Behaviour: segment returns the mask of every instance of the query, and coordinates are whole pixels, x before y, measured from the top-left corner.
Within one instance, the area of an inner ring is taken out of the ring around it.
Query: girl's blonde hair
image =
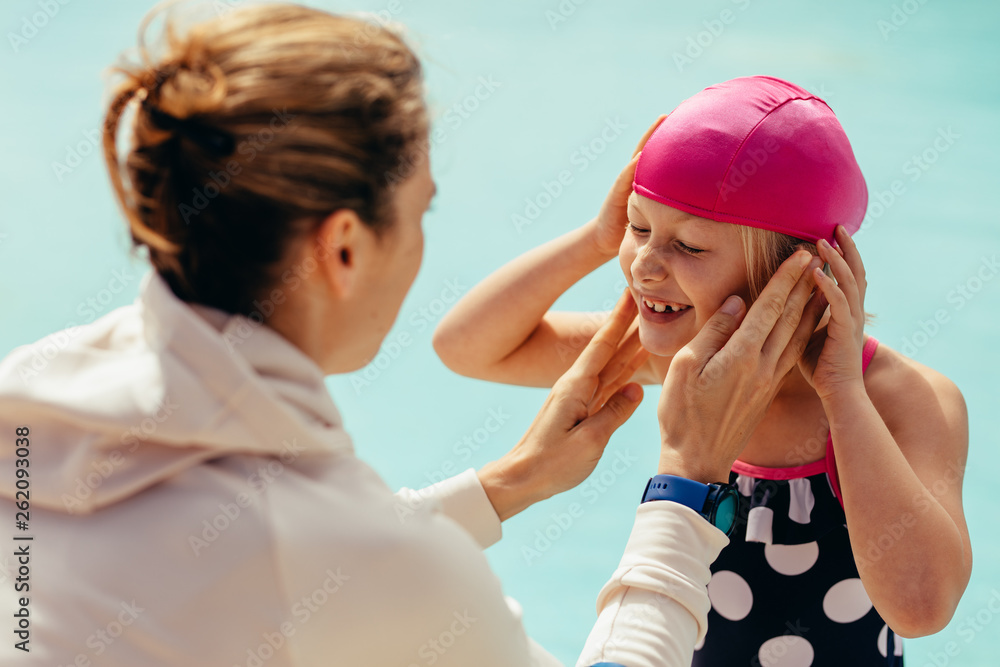
[[[818,250],[814,243],[784,234],[746,225],[736,225],[744,251],[751,303],[757,299],[767,283],[777,270],[779,266],[799,248],[804,248],[814,255],[818,255]],[[865,311],[865,325],[870,325],[876,316]],[[823,271],[833,278],[832,271],[827,264]]]
[[[104,123],[104,153],[115,195],[127,219],[134,250],[146,245],[151,263],[181,299],[245,314],[277,283],[280,263],[291,240],[314,227],[336,209],[352,209],[380,238],[395,222],[390,199],[394,184],[404,179],[425,146],[428,126],[420,62],[396,32],[381,24],[284,3],[242,7],[193,25],[180,36],[170,16],[165,16],[163,52],[153,59],[143,37],[163,8],[155,8],[142,23],[139,40],[141,60],[114,68],[124,77],[113,93]],[[115,143],[124,112],[136,108],[123,166]]]

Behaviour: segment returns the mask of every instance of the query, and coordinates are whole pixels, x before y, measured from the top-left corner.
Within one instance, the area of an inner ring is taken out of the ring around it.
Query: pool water
[[[546,390],[504,386],[458,377],[443,367],[431,348],[432,329],[455,300],[504,262],[591,219],[649,123],[707,85],[742,75],[769,74],[794,81],[826,98],[847,131],[871,191],[869,215],[856,237],[868,270],[866,309],[878,316],[868,333],[951,378],[964,393],[970,415],[970,449],[964,500],[975,553],[973,577],[951,625],[935,636],[906,641],[907,665],[995,665],[1000,643],[1000,535],[994,513],[993,473],[1000,465],[996,396],[1000,295],[1000,226],[992,201],[1000,140],[1000,4],[985,1],[800,3],[789,0],[726,0],[703,3],[579,0],[491,3],[395,1],[315,4],[332,10],[371,10],[406,24],[427,68],[428,95],[437,120],[431,160],[440,195],[425,221],[426,255],[420,274],[377,361],[361,372],[327,380],[360,452],[393,486],[420,486],[498,457],[518,441],[542,403]],[[0,49],[0,112],[6,121],[0,136],[0,302],[5,304],[0,354],[66,325],[84,323],[134,299],[145,266],[127,255],[128,242],[95,142],[106,98],[100,72],[133,43],[146,4],[113,0],[59,4],[56,13],[40,17],[38,0],[8,0],[0,11],[5,43]],[[642,488],[658,462],[657,387],[646,387],[646,398],[633,418],[617,432],[596,472],[582,486],[530,509],[505,523],[503,540],[486,551],[508,594],[522,602],[528,633],[567,664],[573,664],[595,618],[595,596],[621,557]],[[556,303],[564,309],[607,310],[625,285],[613,261],[580,282]],[[217,12],[241,2],[217,0]]]

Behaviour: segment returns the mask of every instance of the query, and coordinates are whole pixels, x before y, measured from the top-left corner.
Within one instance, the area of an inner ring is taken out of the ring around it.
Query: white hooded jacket
[[[317,365],[277,332],[246,317],[180,301],[154,270],[143,278],[138,299],[85,326],[64,330],[14,350],[0,364],[0,516],[9,525],[0,557],[0,614],[6,621],[0,653],[1,665],[151,667],[303,667],[338,665],[473,667],[556,666],[558,661],[526,636],[517,603],[506,597],[481,550],[501,539],[501,524],[473,469],[424,490],[392,492],[373,469],[358,458]],[[728,539],[689,508],[668,501],[642,504],[620,565],[598,595],[598,618],[577,665],[614,661],[633,667],[690,664],[694,644],[705,632],[709,567]]]

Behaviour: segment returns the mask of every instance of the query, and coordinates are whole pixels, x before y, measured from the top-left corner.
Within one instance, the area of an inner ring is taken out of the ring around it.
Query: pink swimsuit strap
[[[737,459],[731,469],[738,474],[746,475],[759,479],[786,480],[806,477],[825,472],[828,474],[833,491],[839,502],[843,505],[832,440],[832,433],[828,432],[828,436],[826,444],[826,454],[824,458],[810,463],[792,467],[765,467],[751,465]],[[880,341],[872,336],[868,335],[864,344],[862,358],[862,371],[865,372]]]

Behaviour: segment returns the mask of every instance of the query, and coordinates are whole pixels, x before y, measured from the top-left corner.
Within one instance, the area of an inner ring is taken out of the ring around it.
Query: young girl
[[[850,234],[859,229],[867,204],[867,188],[846,136],[829,106],[800,87],[772,77],[746,77],[710,87],[686,101],[650,129],[594,220],[508,263],[468,293],[440,323],[433,344],[446,365],[464,375],[505,383],[548,387],[566,370],[607,316],[549,310],[557,298],[573,284],[617,254],[629,289],[639,308],[637,335],[651,356],[632,378],[644,384],[662,383],[673,355],[691,340],[730,293],[752,304],[779,264],[801,246],[814,254],[816,288],[829,306],[797,366],[788,375],[728,477],[743,497],[744,517],[714,566],[709,592],[712,601],[707,638],[695,653],[694,665],[864,666],[902,664],[902,638],[939,632],[950,621],[971,573],[971,549],[960,496],[969,430],[963,397],[951,380],[864,334],[865,269]]]

